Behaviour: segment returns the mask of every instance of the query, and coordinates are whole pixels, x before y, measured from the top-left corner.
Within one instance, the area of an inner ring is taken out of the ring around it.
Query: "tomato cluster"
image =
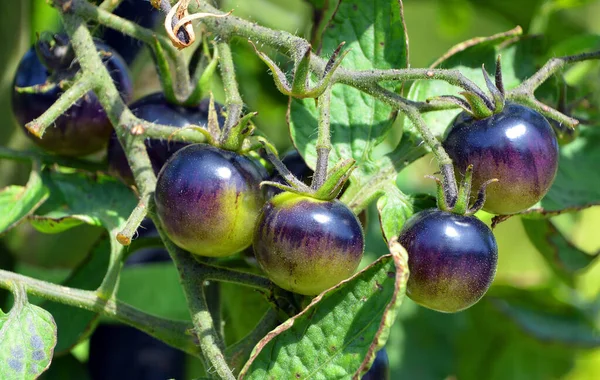
[[[523,211],[537,203],[547,193],[555,178],[558,164],[558,143],[552,127],[542,115],[531,109],[520,105],[507,103],[502,110],[487,118],[477,119],[465,112],[458,115],[447,132],[443,145],[453,161],[456,171],[464,174],[473,167],[472,186],[478,188],[491,179],[498,179],[487,188],[487,197],[482,209],[495,214],[511,214]],[[399,241],[408,251],[410,275],[407,286],[407,293],[412,300],[426,307],[443,312],[456,312],[472,306],[486,293],[492,282],[496,271],[498,255],[496,241],[490,229],[476,217],[436,209],[419,212],[406,222],[400,234]]]
[[[303,192],[285,191],[260,185],[264,180],[285,183],[279,174],[270,174],[255,158],[216,146],[147,139],[145,143],[157,180],[155,195],[156,213],[169,237],[180,247],[196,255],[218,257],[233,255],[252,245],[258,264],[274,283],[287,290],[304,295],[315,295],[349,277],[356,271],[364,252],[364,233],[360,222],[346,205],[335,199],[323,199]],[[471,186],[476,189],[493,179],[498,180],[489,187],[483,209],[494,214],[511,214],[523,211],[540,201],[552,184],[558,167],[558,143],[552,128],[542,115],[524,106],[508,103],[491,116],[479,120],[465,111],[453,121],[443,141],[443,146],[453,161],[456,173],[464,174],[473,170]],[[470,307],[483,296],[493,281],[497,264],[497,245],[491,230],[468,211],[445,207],[418,212],[406,222],[399,234],[399,241],[408,250],[410,275],[406,292],[416,303],[443,312],[455,312]],[[64,91],[64,84],[73,80],[78,70],[70,44],[63,35],[55,35],[51,43],[43,39],[23,57],[14,81],[13,111],[21,126],[40,116]],[[41,147],[57,154],[77,156],[93,153],[107,145],[108,171],[129,185],[135,185],[127,160],[108,119],[94,94],[89,93],[58,118],[42,139],[29,135]],[[183,106],[170,103],[161,92],[141,98],[129,106],[134,114],[142,119],[181,128],[193,125],[207,125],[210,105],[205,100],[194,106]],[[125,62],[108,46],[97,40],[96,46],[124,99],[129,99],[133,90]],[[299,179],[307,183],[313,174],[296,151],[283,157],[283,163]],[[215,105],[220,118],[221,106]]]

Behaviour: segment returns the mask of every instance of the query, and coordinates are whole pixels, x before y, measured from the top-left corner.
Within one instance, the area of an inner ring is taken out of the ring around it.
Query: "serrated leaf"
[[[386,188],[384,195],[381,196],[377,202],[377,208],[379,212],[380,223],[383,234],[386,240],[390,240],[394,237],[398,236],[405,222],[415,213],[427,208],[431,208],[436,207],[435,197],[423,194],[411,196],[404,194],[393,184]]]
[[[324,292],[318,296],[299,314],[289,319],[266,336],[255,348],[249,360],[240,373],[240,379],[322,379],[358,377],[369,368],[378,350],[384,345],[404,295],[408,271],[406,251],[394,240],[390,244],[390,254],[383,256],[371,265],[351,278]]]
[[[104,227],[110,230],[121,226],[137,204],[137,200],[129,188],[111,177],[101,175],[95,176],[80,172],[51,172],[43,174],[43,180],[47,187],[51,189],[50,198],[35,213],[29,217],[31,223],[36,229],[46,233],[58,233],[83,223]]]
[[[594,262],[599,253],[592,255],[583,252],[566,239],[557,229],[549,219],[531,219],[521,218],[525,230],[530,240],[535,246],[553,271],[570,286],[574,286],[574,277]]]
[[[94,312],[58,303],[48,301],[41,305],[53,315],[56,324],[59,332],[57,344],[55,348],[55,354],[60,355],[68,353],[73,347],[88,337],[95,327],[99,314]],[[106,272],[109,263],[111,246],[107,236],[103,236],[94,246],[86,258],[73,272],[62,285],[84,290],[96,290],[101,283]]]
[[[407,67],[407,37],[402,11],[402,3],[398,0],[375,0],[371,1],[343,0],[339,5],[323,36],[321,53],[331,54],[341,42],[346,41],[345,50],[351,50],[342,62],[343,67],[354,69],[383,69]],[[333,148],[328,158],[332,164],[348,158],[354,158],[358,165],[352,177],[360,177],[376,170],[370,161],[370,153],[375,146],[384,140],[395,118],[392,108],[380,102],[352,87],[338,84],[333,86],[331,98],[331,140]],[[309,166],[314,169],[316,161],[317,118],[318,114],[314,99],[292,99],[290,103],[290,132],[294,144]],[[398,84],[386,86],[391,90],[397,90]]]
[[[2,212],[0,215],[0,234],[2,234],[19,224],[22,220],[35,211],[49,196],[49,191],[42,181],[39,170],[34,167],[31,173],[28,181],[25,186],[8,186],[0,191],[0,209]]]
[[[535,63],[533,59],[534,43],[531,38],[527,38],[506,47],[502,46],[504,42],[521,34],[521,28],[516,28],[506,32],[487,37],[480,37],[465,41],[451,48],[447,53],[432,64],[432,68],[456,69],[482,89],[486,89],[486,84],[481,72],[481,65],[485,64],[486,69],[493,72],[498,54],[502,54],[502,61],[504,85],[507,90],[516,87],[523,79],[523,73],[530,73],[535,72]],[[426,101],[431,98],[448,95],[458,96],[464,90],[440,80],[420,80],[413,83],[407,96],[409,100],[420,101]],[[456,109],[422,113],[424,121],[435,136],[442,137],[451,122],[461,110]],[[405,126],[405,132],[413,138],[420,136],[412,124],[406,121]]]
[[[49,367],[56,342],[56,327],[52,315],[42,308],[28,303],[25,291],[20,285],[15,285],[15,302],[9,313],[5,315],[0,309],[0,378],[8,380],[27,379],[36,378]]]

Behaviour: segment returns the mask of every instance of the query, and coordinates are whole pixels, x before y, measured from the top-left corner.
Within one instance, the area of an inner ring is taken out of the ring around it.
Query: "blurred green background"
[[[600,379],[600,349],[584,349],[539,341],[501,319],[483,320],[476,315],[487,315],[484,309],[450,316],[426,311],[407,300],[387,346],[394,379],[401,375],[405,378],[431,379],[452,378],[453,370],[476,377],[506,379]],[[410,60],[411,67],[426,67],[456,43],[477,36],[487,36],[521,25],[526,32],[543,33],[549,47],[574,36],[587,34],[600,35],[600,1],[468,0],[404,0],[404,14],[409,34]],[[30,46],[38,32],[61,29],[56,12],[42,0],[5,1],[0,2],[0,144],[18,149],[33,147],[13,120],[10,109],[11,82],[20,57]],[[58,235],[42,235],[25,224],[0,239],[0,267],[14,267],[16,271],[59,281],[83,258],[102,231],[98,228],[82,226]],[[265,65],[258,60],[245,41],[234,43],[234,57],[243,98],[248,109],[260,112],[255,122],[283,151],[290,146],[285,116],[287,99],[277,92]],[[499,242],[499,267],[494,286],[509,285],[530,289],[548,289],[560,293],[565,291],[529,240],[518,217],[497,226],[494,232]],[[235,15],[269,27],[306,36],[310,34],[312,10],[308,2],[301,0],[221,0],[223,10],[235,9]],[[574,244],[590,254],[600,250],[600,208],[595,207],[576,214],[561,216],[557,223]],[[400,188],[410,192],[433,191],[432,183],[422,177],[435,171],[433,159],[426,155],[399,176]],[[158,90],[159,86],[148,52],[143,51],[131,68],[136,81],[136,98]],[[600,285],[600,263],[596,262],[590,269],[578,276],[575,293],[568,295],[582,302],[598,300]],[[29,173],[27,165],[0,160],[0,186],[25,183]],[[385,252],[375,214],[371,212],[369,226],[368,261]],[[223,101],[223,95],[217,80],[213,89],[217,100]],[[86,360],[85,344],[75,351],[79,360]],[[124,279],[125,293],[129,283]],[[575,66],[572,76],[577,80]],[[483,219],[489,222],[489,216],[483,215]]]

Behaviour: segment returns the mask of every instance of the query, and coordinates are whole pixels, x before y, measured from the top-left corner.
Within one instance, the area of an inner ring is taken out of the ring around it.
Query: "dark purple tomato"
[[[457,172],[464,174],[468,165],[473,164],[473,193],[487,180],[497,178],[499,182],[491,184],[486,191],[487,196],[483,209],[494,214],[513,214],[524,210],[536,204],[548,191],[553,182],[557,172],[559,151],[556,136],[548,121],[539,113],[527,107],[515,104],[507,103],[503,111],[488,118],[477,120],[463,112],[454,121],[447,134],[443,146],[452,159]]]
[[[425,307],[442,312],[456,312],[466,309],[479,301],[487,291],[494,278],[497,265],[497,244],[492,232],[485,224],[475,217],[460,215],[436,209],[429,209],[416,214],[407,221],[400,234],[399,241],[408,253],[409,277],[407,285],[407,295],[415,302]]]
[[[221,257],[239,252],[251,244],[254,225],[265,200],[264,190],[260,188],[260,183],[266,176],[266,170],[251,159],[233,152],[223,150],[204,144],[187,145],[175,153],[163,167],[158,176],[155,197],[157,213],[168,235],[178,246],[201,256]]]
[[[364,249],[363,230],[357,218],[346,205],[337,200],[329,201],[322,201],[288,192],[284,192],[277,195],[265,204],[257,221],[253,241],[255,256],[260,266],[272,281],[283,289],[306,295],[315,295],[349,277],[354,273],[361,260]]]
[[[362,376],[362,380],[390,380],[390,372],[389,361],[387,353],[385,348],[377,352],[376,356],[372,365],[368,372]]]
[[[138,100],[130,106],[133,113],[138,117],[144,120],[181,128],[188,126],[192,124],[202,126],[206,125],[208,118],[209,100],[202,101],[198,106],[185,107],[171,104],[167,101],[162,93],[154,93]],[[134,185],[134,180],[124,152],[113,130],[108,146],[107,155],[110,173],[130,185]],[[158,173],[167,160],[177,151],[187,145],[188,143],[155,139],[146,139],[145,143],[154,171]],[[220,105],[214,105],[219,109]]]
[[[44,93],[24,93],[13,90],[12,97],[12,110],[19,124],[36,144],[48,151],[67,156],[81,156],[93,153],[105,147],[112,130],[112,125],[94,93],[90,92],[78,101],[54,122],[54,126],[49,127],[41,139],[34,136],[27,131],[24,126],[29,122],[40,116],[44,112],[59,98],[63,91],[57,87]],[[28,87],[72,78],[78,68],[76,64],[50,72],[38,58],[35,48],[31,48],[23,57],[19,64],[14,80],[13,87]],[[129,100],[132,93],[132,86],[127,67],[123,59],[108,46],[100,42],[96,42],[97,49],[102,52],[101,56],[104,64],[125,101]]]

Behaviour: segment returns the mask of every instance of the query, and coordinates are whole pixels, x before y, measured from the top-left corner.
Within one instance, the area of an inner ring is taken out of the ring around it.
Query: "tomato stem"
[[[330,114],[331,92],[331,87],[328,87],[318,99],[318,108],[319,112],[318,127],[318,135],[316,144],[317,158],[316,166],[311,185],[312,190],[317,190],[324,184],[327,177],[328,163],[329,153],[331,149],[330,134]]]

